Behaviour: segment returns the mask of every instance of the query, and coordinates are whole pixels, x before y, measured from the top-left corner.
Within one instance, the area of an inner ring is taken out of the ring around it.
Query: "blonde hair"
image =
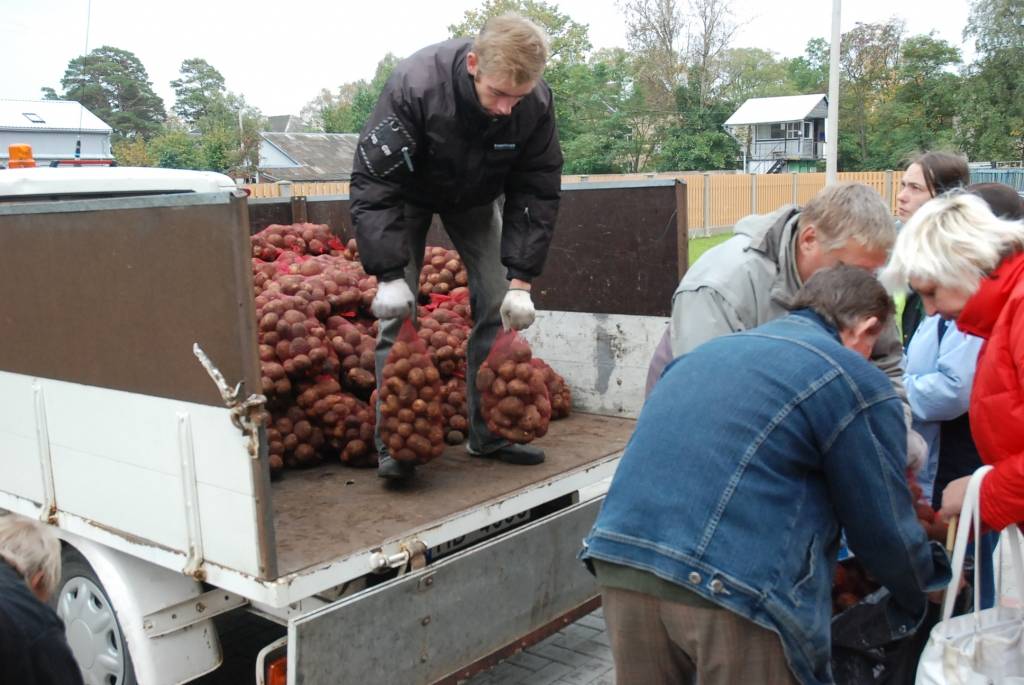
[[[890,250],[896,238],[896,228],[892,217],[878,193],[868,186],[860,183],[841,183],[828,186],[814,196],[801,211],[798,225],[801,230],[808,224],[815,226],[817,237],[826,251],[841,248],[850,238],[872,250]]]
[[[1024,248],[1024,222],[1001,219],[995,216],[983,199],[970,193],[959,192],[932,199],[919,208],[900,232],[889,262],[882,275],[883,282],[892,290],[904,289],[909,279],[922,280],[969,294],[976,293],[982,278],[991,273],[1007,255]]]
[[[541,79],[549,54],[548,40],[544,33],[537,25],[525,18],[514,14],[507,14],[489,19],[474,42],[472,50],[478,59],[479,73],[500,78],[509,78],[518,86]]]
[[[61,543],[51,527],[24,517],[9,514],[0,516],[0,557],[10,565],[29,583],[38,572],[43,571],[43,592],[48,596],[55,590],[61,574]]]

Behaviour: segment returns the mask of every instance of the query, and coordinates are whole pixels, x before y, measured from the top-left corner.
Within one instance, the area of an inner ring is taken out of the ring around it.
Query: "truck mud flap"
[[[529,634],[592,599],[598,593],[595,581],[575,556],[595,519],[603,497],[572,507],[426,567],[289,622],[288,677],[289,685],[317,685],[387,683],[409,685],[433,683]]]

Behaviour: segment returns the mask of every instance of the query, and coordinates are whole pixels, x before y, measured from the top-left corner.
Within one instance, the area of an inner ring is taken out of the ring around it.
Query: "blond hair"
[[[801,230],[808,225],[813,225],[824,250],[828,251],[841,248],[850,238],[871,250],[889,250],[894,244],[896,237],[895,223],[886,206],[877,192],[865,184],[857,183],[841,183],[828,186],[814,196],[801,211],[798,225]]]
[[[472,50],[478,59],[479,73],[499,78],[508,78],[517,86],[541,79],[549,54],[548,40],[543,31],[530,20],[515,14],[507,14],[489,19],[474,42]]]
[[[10,565],[29,583],[35,575],[41,571],[43,579],[43,592],[48,596],[55,590],[61,574],[61,543],[52,528],[34,520],[11,514],[0,516],[0,557]]]
[[[997,218],[984,200],[970,193],[960,192],[935,198],[922,205],[901,230],[889,262],[881,277],[890,289],[904,289],[909,279],[921,280],[971,295],[977,291],[981,279],[991,273],[1007,255],[1024,248],[1024,222]]]

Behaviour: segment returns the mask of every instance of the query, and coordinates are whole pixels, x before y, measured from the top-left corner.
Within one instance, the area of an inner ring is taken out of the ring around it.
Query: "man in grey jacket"
[[[820,269],[842,263],[874,271],[884,265],[897,233],[889,211],[875,190],[858,182],[831,185],[816,194],[804,208],[786,206],[772,213],[745,217],[736,224],[733,237],[705,253],[689,268],[673,295],[671,322],[655,352],[648,371],[647,391],[648,395],[669,361],[713,338],[753,328],[787,314],[787,305],[806,280]],[[902,381],[902,351],[898,330],[893,322],[879,339],[872,352],[871,361],[890,377],[900,398],[907,401]],[[908,433],[911,463],[921,460],[926,451],[920,436]]]

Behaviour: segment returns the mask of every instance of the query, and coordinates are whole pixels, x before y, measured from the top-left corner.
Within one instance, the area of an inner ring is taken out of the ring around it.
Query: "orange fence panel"
[[[579,175],[566,175],[562,177],[562,185],[608,182],[664,180],[677,179],[684,181],[687,189],[688,224],[691,230],[710,229],[731,226],[744,216],[753,213],[768,213],[789,204],[805,205],[825,184],[826,174],[820,173],[749,174],[721,172],[661,172],[657,173]],[[878,171],[874,172],[843,172],[838,175],[839,181],[860,182],[873,187],[888,203],[891,211],[895,215],[897,194],[902,171]],[[291,186],[292,196],[340,195],[349,194],[349,182],[294,182]],[[281,184],[276,183],[245,184],[255,198],[281,197]],[[705,198],[710,200],[705,210]]]

